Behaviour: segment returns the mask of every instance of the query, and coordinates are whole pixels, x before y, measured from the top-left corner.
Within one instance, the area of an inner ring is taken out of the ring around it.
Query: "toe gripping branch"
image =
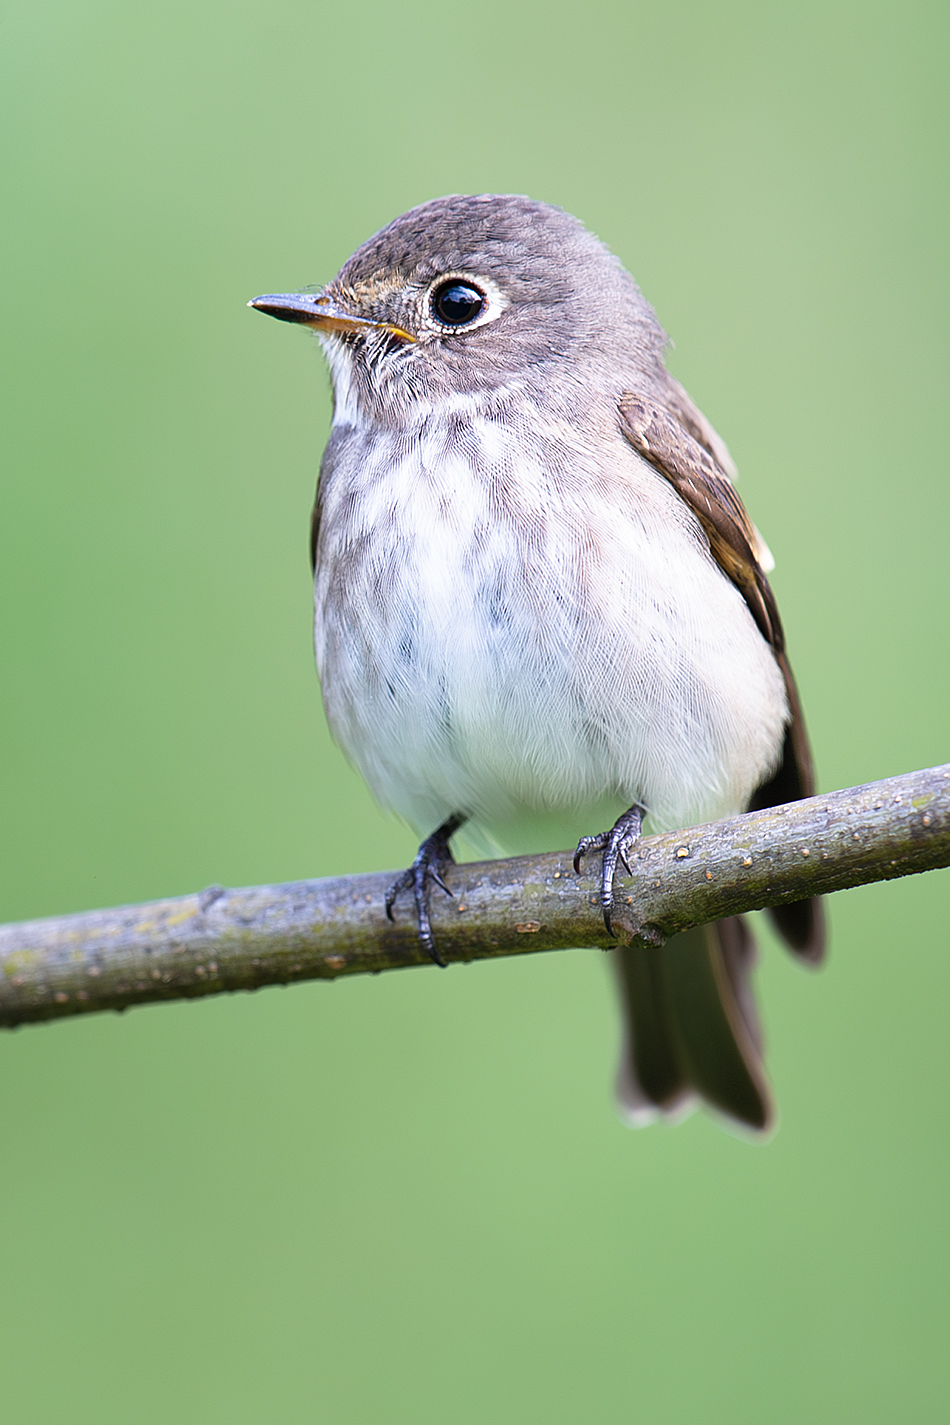
[[[411,890],[414,896],[420,944],[436,964],[444,967],[446,963],[438,953],[430,923],[429,910],[432,883],[448,895],[453,895],[443,878],[443,870],[454,861],[449,845],[450,839],[467,818],[460,813],[449,818],[422,842],[411,867],[398,877],[388,890],[385,901],[386,914],[390,921],[394,921],[393,908],[401,891]]]
[[[613,934],[611,916],[615,878],[618,860],[622,862],[628,873],[633,874],[629,859],[629,853],[639,838],[646,809],[638,803],[634,803],[616,822],[610,830],[591,836],[581,838],[574,853],[573,865],[576,872],[580,873],[582,857],[602,850],[603,856],[600,901],[606,928],[609,934]]]

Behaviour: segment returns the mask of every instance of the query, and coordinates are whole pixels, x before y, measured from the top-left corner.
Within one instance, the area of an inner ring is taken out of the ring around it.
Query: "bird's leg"
[[[429,917],[429,905],[432,882],[449,895],[453,894],[444,881],[442,873],[448,864],[455,864],[449,845],[449,840],[467,819],[462,813],[450,817],[422,842],[411,866],[389,888],[385,901],[386,915],[394,921],[393,908],[400,891],[411,889],[414,895],[420,942],[427,953],[436,964],[444,967],[446,963],[437,952]]]
[[[583,857],[597,851],[603,851],[603,859],[600,900],[606,927],[609,934],[613,934],[611,920],[614,882],[618,860],[622,862],[629,874],[633,874],[628,857],[631,849],[639,838],[643,818],[647,809],[635,802],[626,812],[621,815],[609,831],[581,838],[574,853],[573,864],[576,872],[580,872],[580,864]]]

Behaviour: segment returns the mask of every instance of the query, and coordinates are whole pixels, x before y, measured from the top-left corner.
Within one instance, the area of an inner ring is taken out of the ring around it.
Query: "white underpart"
[[[666,481],[617,435],[615,468],[598,467],[571,428],[559,427],[532,441],[524,423],[510,425],[486,418],[472,398],[462,440],[458,436],[459,403],[399,432],[369,431],[351,401],[347,375],[334,357],[336,424],[351,427],[322,492],[323,505],[316,582],[315,650],[330,727],[379,800],[426,834],[456,811],[468,815],[482,844],[518,851],[562,846],[637,801],[649,808],[648,829],[671,829],[738,812],[778,762],[787,710],[782,674],[739,593],[715,564],[696,520]]]
[[[352,375],[352,359],[342,342],[330,336],[320,335],[319,341],[327,360],[333,385],[333,400],[334,404],[333,425],[349,426],[355,429],[365,426],[363,414],[355,398]]]

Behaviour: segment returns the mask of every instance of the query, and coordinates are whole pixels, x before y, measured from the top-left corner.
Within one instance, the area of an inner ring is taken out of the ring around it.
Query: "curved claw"
[[[429,878],[448,896],[453,897],[454,894],[450,888],[445,882],[438,870],[430,866],[429,869]]]
[[[393,908],[400,891],[412,888],[414,883],[413,870],[409,869],[397,878],[388,889],[385,898],[385,910],[387,918],[393,923],[394,919]]]
[[[604,832],[595,835],[583,837],[579,840],[573,856],[573,867],[576,873],[581,873],[581,861],[584,856],[605,848],[608,843],[609,833]]]
[[[450,838],[466,819],[460,815],[451,817],[422,842],[412,865],[393,882],[384,898],[387,918],[394,922],[393,908],[400,893],[405,890],[413,890],[420,943],[425,951],[434,962],[442,967],[446,965],[437,950],[429,916],[429,905],[432,882],[450,897],[453,893],[443,880],[442,871],[447,864],[455,864],[449,845]]]
[[[616,872],[618,860],[623,864],[629,874],[633,874],[629,859],[629,852],[638,840],[645,810],[640,804],[635,803],[617,821],[609,831],[582,838],[578,843],[573,860],[575,871],[580,872],[580,860],[592,851],[603,851],[600,902],[607,934],[613,935],[611,916]]]

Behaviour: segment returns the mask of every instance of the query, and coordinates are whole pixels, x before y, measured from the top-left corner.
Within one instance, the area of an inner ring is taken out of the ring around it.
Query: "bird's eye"
[[[459,327],[471,323],[483,312],[486,300],[484,294],[470,283],[454,279],[445,282],[436,287],[432,294],[432,311],[436,318],[445,325],[452,327]]]

